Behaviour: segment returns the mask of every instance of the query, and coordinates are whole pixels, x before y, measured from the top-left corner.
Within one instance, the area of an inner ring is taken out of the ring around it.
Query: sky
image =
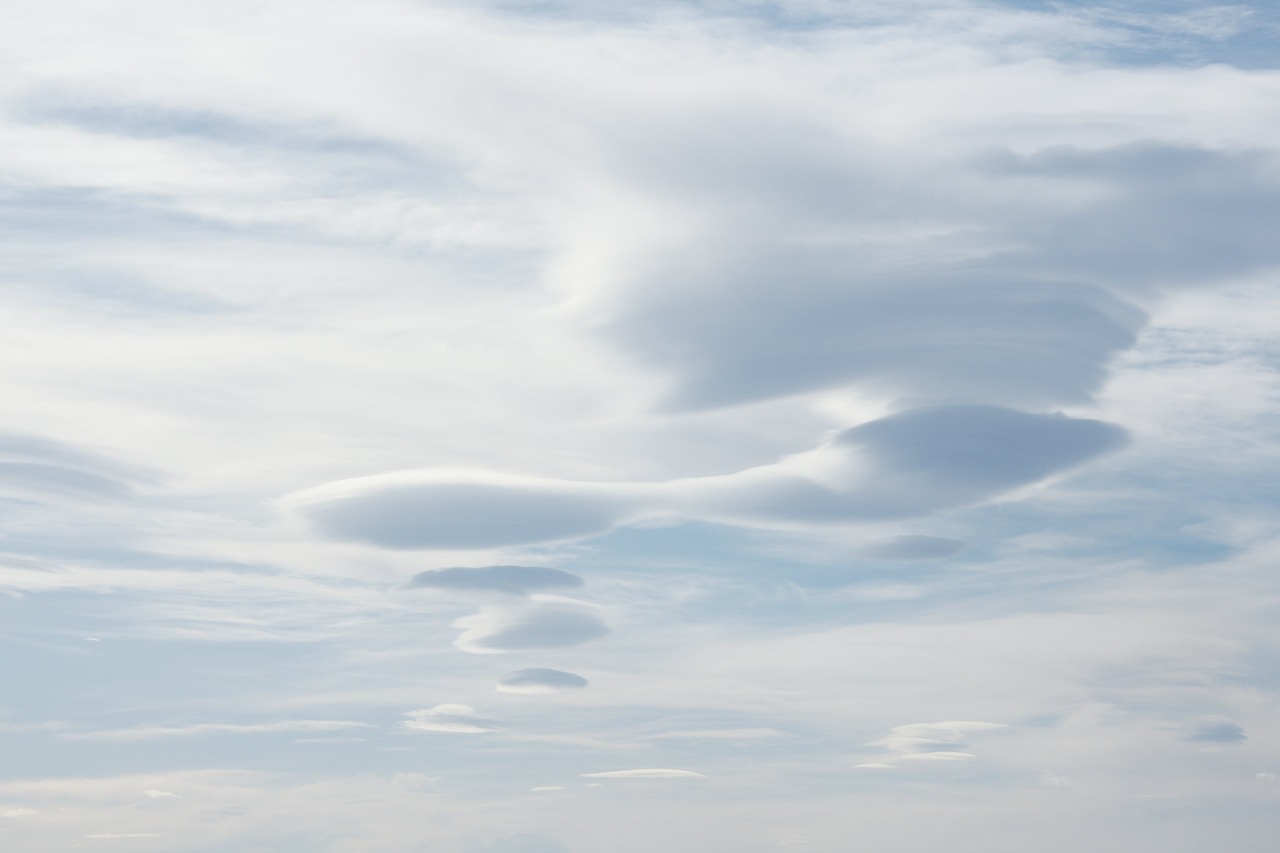
[[[54,0],[7,6],[0,55],[0,849],[150,853],[993,853],[1271,852],[1280,823],[1280,339],[1280,14],[1271,3],[914,0],[360,0]]]

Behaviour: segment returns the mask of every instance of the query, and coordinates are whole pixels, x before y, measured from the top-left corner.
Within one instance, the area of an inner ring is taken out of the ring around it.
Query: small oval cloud
[[[464,629],[454,644],[457,648],[474,653],[500,653],[534,649],[555,648],[580,644],[606,635],[611,631],[595,607],[578,601],[535,596],[535,603],[518,607],[491,607],[482,609],[479,613],[456,620],[453,626]]]
[[[858,549],[858,555],[868,559],[904,561],[917,560],[940,559],[952,556],[960,552],[967,545],[963,540],[914,534],[889,537],[868,542]]]
[[[692,771],[677,769],[655,768],[644,768],[579,774],[585,778],[649,779],[694,778],[705,778],[704,774]]]
[[[403,585],[401,589],[424,589],[469,592],[498,592],[519,595],[550,589],[581,587],[584,579],[571,573],[553,568],[503,565],[471,568],[457,567],[424,571],[419,573]]]
[[[511,672],[501,677],[497,683],[496,688],[499,692],[518,694],[549,694],[568,689],[581,689],[588,686],[588,680],[578,674],[547,668],[527,668]]]

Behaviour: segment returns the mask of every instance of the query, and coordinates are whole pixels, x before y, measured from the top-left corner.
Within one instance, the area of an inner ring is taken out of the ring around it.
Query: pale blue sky
[[[1280,656],[1276,656],[1280,255],[1280,77],[1274,69],[1280,15],[1268,4],[786,0],[631,3],[57,0],[10,11],[0,40],[0,527],[0,849],[24,853],[93,849],[153,853],[866,853],[1273,850],[1280,804]]]

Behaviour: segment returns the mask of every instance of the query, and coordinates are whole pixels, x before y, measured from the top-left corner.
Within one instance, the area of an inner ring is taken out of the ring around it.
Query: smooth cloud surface
[[[424,571],[417,574],[403,585],[403,589],[422,589],[464,592],[500,592],[523,596],[539,590],[579,587],[584,583],[580,577],[565,571],[543,567],[507,566],[488,566],[475,568],[457,567]]]
[[[607,635],[611,631],[597,608],[579,601],[548,596],[535,596],[531,604],[514,607],[499,606],[483,608],[478,614],[456,619],[453,626],[464,629],[453,644],[464,651],[480,654],[501,653],[562,647],[578,645]]]
[[[1046,845],[1105,853],[1274,853],[1280,746],[1280,667],[1276,660],[1280,373],[1280,71],[1275,3],[1130,0],[658,0],[654,2],[52,0],[13,5],[0,32],[0,530],[0,831],[5,849],[43,851],[116,840],[135,850],[619,853],[892,850],[898,853],[1019,853]]]
[[[459,475],[422,471],[334,483],[288,497],[285,502],[328,536],[399,548],[461,548],[531,543],[603,533],[636,517],[667,516],[744,523],[805,524],[911,518],[987,500],[1071,468],[1125,444],[1123,429],[1099,421],[1021,412],[994,404],[916,408],[845,430],[826,445],[771,465],[722,476],[657,483],[594,483],[491,478],[481,493]],[[463,582],[461,569],[447,579],[418,575],[438,584]],[[487,532],[473,539],[457,530]]]
[[[525,694],[548,694],[561,691],[585,688],[589,683],[587,679],[577,674],[548,668],[526,668],[507,673],[499,679],[496,686],[498,691],[506,693]]]

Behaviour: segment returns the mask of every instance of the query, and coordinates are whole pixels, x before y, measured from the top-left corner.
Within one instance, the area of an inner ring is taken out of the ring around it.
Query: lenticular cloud
[[[1029,413],[998,405],[976,404],[914,408],[849,428],[813,450],[732,474],[653,483],[602,483],[420,471],[341,481],[291,496],[284,502],[327,536],[396,548],[455,548],[526,544],[595,535],[648,516],[709,520],[730,524],[796,526],[907,519],[983,502],[1073,468],[1127,443],[1126,431],[1108,423],[1051,413]],[[408,586],[516,591],[570,584],[568,573],[493,567],[479,570],[453,569],[419,574]]]
[[[523,596],[541,590],[579,587],[583,585],[582,578],[566,571],[544,567],[512,566],[488,566],[472,568],[459,567],[431,570],[418,573],[400,588],[412,590],[420,589],[450,592],[495,592]]]
[[[588,679],[576,674],[549,668],[527,668],[507,673],[498,680],[496,688],[499,692],[518,694],[548,694],[567,690],[582,689],[589,685]]]
[[[497,606],[483,608],[479,613],[455,620],[454,626],[463,629],[453,645],[464,651],[480,654],[490,654],[563,647],[578,645],[607,635],[610,631],[598,608],[583,602],[547,596],[535,596],[531,603],[519,606]]]

